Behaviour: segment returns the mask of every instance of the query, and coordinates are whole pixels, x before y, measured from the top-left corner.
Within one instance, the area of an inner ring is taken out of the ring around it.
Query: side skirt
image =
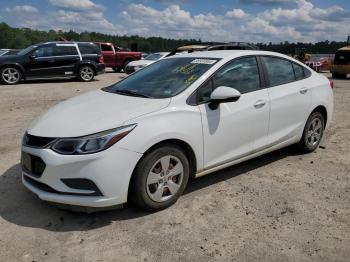
[[[270,147],[258,152],[254,152],[247,155],[240,156],[236,158],[232,159],[227,162],[221,163],[212,167],[207,168],[200,171],[195,174],[194,177],[196,178],[209,174],[213,172],[218,171],[231,166],[262,155],[279,149],[293,144],[297,143],[298,141],[296,137],[293,137],[288,140]]]

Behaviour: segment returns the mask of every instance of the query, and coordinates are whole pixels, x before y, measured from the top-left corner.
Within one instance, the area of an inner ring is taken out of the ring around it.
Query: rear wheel
[[[146,155],[139,163],[135,169],[133,177],[131,181],[129,199],[138,206],[148,211],[164,209],[174,204],[183,192],[187,184],[189,176],[189,163],[187,157],[181,148],[173,145],[166,145],[157,148]]]
[[[91,66],[87,65],[84,65],[86,66],[82,66],[79,70],[79,72],[78,76],[79,80],[86,82],[93,80],[95,76],[95,72],[93,68]]]
[[[298,144],[299,149],[303,152],[308,153],[313,152],[318,146],[321,141],[323,135],[324,129],[324,119],[323,115],[319,112],[313,112],[309,117],[305,126],[302,138]]]
[[[22,77],[21,71],[15,67],[3,67],[0,73],[2,82],[6,84],[11,85],[19,83]]]
[[[346,74],[332,73],[332,78],[334,78],[345,79],[347,75]]]

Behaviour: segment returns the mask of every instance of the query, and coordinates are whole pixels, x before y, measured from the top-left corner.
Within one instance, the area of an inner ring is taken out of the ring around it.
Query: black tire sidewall
[[[3,67],[0,71],[0,76],[1,82],[7,85],[13,85],[17,84],[21,81],[22,77],[22,72],[18,68],[10,66],[7,66]],[[19,77],[17,81],[13,83],[9,83],[4,80],[3,77],[3,71],[7,69],[13,69],[17,71],[19,75]]]
[[[324,131],[325,126],[324,125],[324,118],[322,114],[318,112],[313,112],[309,117],[307,121],[304,129],[302,138],[300,142],[301,149],[302,149],[306,152],[313,152],[319,145],[322,139]],[[322,128],[320,138],[317,144],[313,146],[310,146],[307,142],[307,133],[311,124],[311,122],[316,118],[320,119],[320,120],[322,124]]]
[[[181,195],[186,188],[189,177],[190,168],[189,167],[189,163],[186,155],[181,148],[176,146],[170,145],[166,145],[155,149],[145,155],[142,159],[138,164],[135,169],[131,183],[131,188],[129,197],[131,201],[138,205],[140,207],[148,211],[159,210],[166,208],[174,204]],[[177,193],[173,197],[166,201],[162,202],[156,202],[152,200],[149,196],[147,192],[147,177],[150,170],[156,162],[162,157],[168,155],[172,155],[178,158],[181,162],[184,168],[184,172],[181,186]]]

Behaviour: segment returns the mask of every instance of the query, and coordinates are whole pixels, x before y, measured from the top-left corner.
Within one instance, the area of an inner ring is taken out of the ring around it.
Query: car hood
[[[17,62],[22,59],[22,56],[16,55],[8,55],[4,54],[6,55],[0,56],[0,63],[11,62]]]
[[[136,60],[138,61],[133,61],[128,64],[128,66],[146,66],[151,64],[157,61],[149,60]]]
[[[152,99],[121,95],[107,92],[100,90],[96,90],[67,100],[56,105],[40,116],[32,123],[27,132],[32,135],[46,137],[76,137],[88,135],[118,127],[122,126],[124,122],[143,115],[159,110],[168,106],[171,99]]]

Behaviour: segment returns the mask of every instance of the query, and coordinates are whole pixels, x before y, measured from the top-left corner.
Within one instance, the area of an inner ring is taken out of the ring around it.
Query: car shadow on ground
[[[89,230],[102,227],[110,224],[114,221],[130,220],[153,214],[153,213],[143,211],[134,206],[128,205],[121,209],[117,210],[106,211],[89,214],[85,213],[76,213],[58,208],[38,199],[35,195],[28,191],[21,183],[21,168],[18,163],[10,168],[0,176],[0,216],[10,223],[20,226],[43,229],[56,232],[65,232],[81,230]],[[289,156],[295,155],[296,151],[292,147],[288,147],[225,169],[197,179],[191,179],[184,194],[189,194],[193,192],[210,186],[246,173],[259,167],[267,165]]]

